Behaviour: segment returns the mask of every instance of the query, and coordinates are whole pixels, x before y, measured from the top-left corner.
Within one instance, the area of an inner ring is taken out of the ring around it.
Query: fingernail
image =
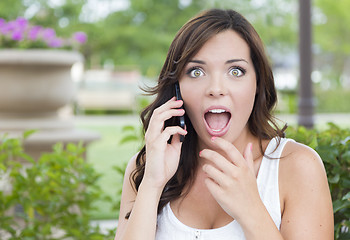
[[[201,156],[202,150],[199,152],[199,156]]]
[[[216,138],[217,137],[211,137],[211,141],[214,141]]]
[[[250,149],[251,152],[253,149],[253,144],[251,142],[249,147]]]

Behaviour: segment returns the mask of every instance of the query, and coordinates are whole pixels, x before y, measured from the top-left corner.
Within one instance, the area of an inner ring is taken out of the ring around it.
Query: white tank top
[[[230,223],[222,227],[213,229],[198,229],[192,228],[184,224],[177,219],[172,210],[169,202],[158,215],[156,236],[156,240],[246,240],[242,229],[238,222],[234,220]],[[292,139],[282,138],[277,149],[278,139],[274,138],[269,143],[265,151],[265,155],[269,156],[270,158],[263,157],[262,159],[257,178],[257,184],[260,196],[265,206],[278,229],[280,229],[281,219],[281,215],[278,178],[279,168],[279,162],[281,154],[286,143]]]

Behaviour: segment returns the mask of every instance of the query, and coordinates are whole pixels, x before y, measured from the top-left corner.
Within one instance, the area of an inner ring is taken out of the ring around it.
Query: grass
[[[118,198],[117,193],[123,180],[112,167],[117,166],[129,161],[129,160],[138,150],[139,144],[133,142],[122,144],[120,144],[120,141],[125,134],[122,129],[127,125],[139,126],[138,122],[135,120],[126,120],[110,121],[97,120],[95,121],[81,122],[77,121],[76,126],[81,129],[89,130],[97,132],[101,135],[101,139],[90,144],[87,149],[87,161],[91,163],[97,172],[101,174],[101,178],[99,180],[99,184],[104,192],[104,193],[108,195],[115,201]],[[97,201],[96,204],[97,209],[92,214],[93,219],[117,219],[117,212],[111,210],[113,204],[103,201]]]

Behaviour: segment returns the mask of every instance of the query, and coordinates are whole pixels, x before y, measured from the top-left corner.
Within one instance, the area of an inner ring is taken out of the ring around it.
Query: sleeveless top
[[[228,224],[222,227],[213,229],[198,229],[192,228],[184,224],[177,219],[172,210],[169,202],[162,210],[157,219],[156,240],[235,240],[245,240],[244,232],[238,222],[234,220]],[[257,180],[258,191],[263,202],[270,215],[278,229],[280,229],[281,219],[281,215],[279,191],[278,177],[279,169],[279,162],[281,154],[286,143],[292,139],[281,138],[280,143],[277,148],[278,138],[274,138],[269,143],[264,153],[270,158],[263,157],[260,166],[258,173]]]

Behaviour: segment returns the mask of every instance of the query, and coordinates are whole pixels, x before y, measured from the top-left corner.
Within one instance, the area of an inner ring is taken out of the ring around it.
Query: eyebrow
[[[242,61],[247,63],[249,62],[244,59],[231,59],[229,60],[228,60],[224,63],[226,64],[235,63],[233,62],[238,62]],[[199,60],[191,60],[188,62],[194,63],[201,64],[205,65],[206,63],[205,61]]]

